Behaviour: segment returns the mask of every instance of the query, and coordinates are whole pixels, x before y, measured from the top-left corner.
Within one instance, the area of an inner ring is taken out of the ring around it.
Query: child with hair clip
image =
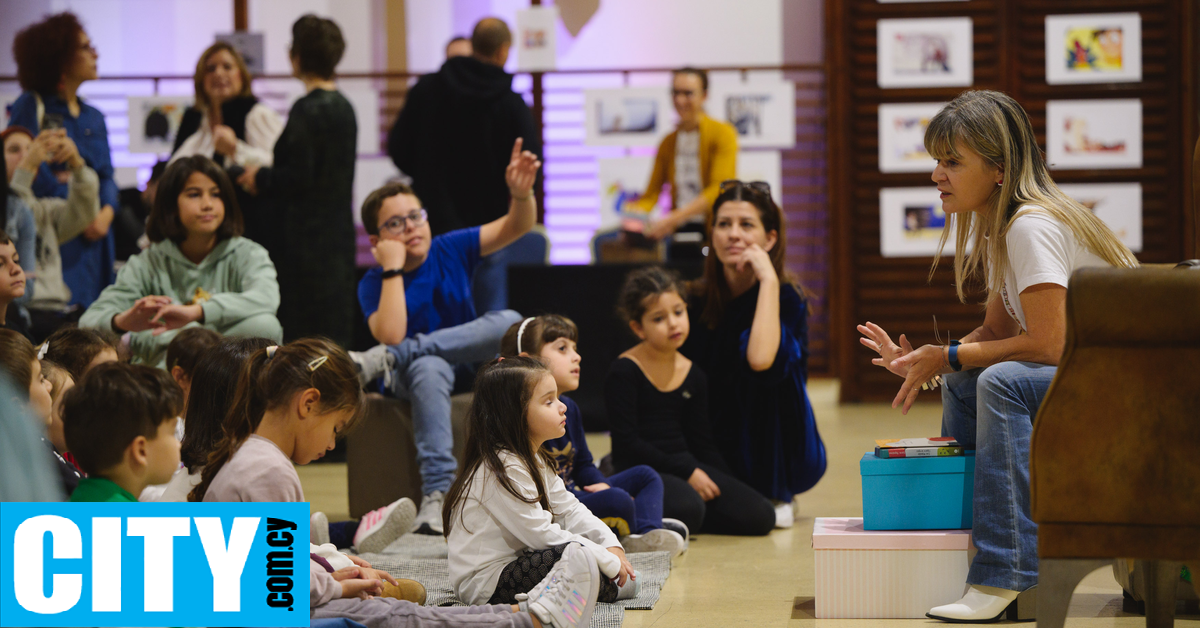
[[[494,360],[479,373],[469,413],[464,468],[448,492],[443,512],[443,525],[447,533],[450,576],[456,596],[470,603],[509,603],[521,600],[520,594],[563,562],[587,586],[589,603],[615,601],[637,596],[637,579],[615,534],[570,492],[556,474],[554,463],[542,444],[566,434],[566,407],[558,398],[555,377],[539,359],[517,357]]]
[[[72,327],[63,327],[52,334],[39,347],[39,358],[52,361],[66,369],[73,381],[78,383],[89,369],[104,363],[119,361],[118,344],[119,340],[115,335],[98,330],[83,329]]]
[[[52,397],[53,382],[46,376],[42,362],[37,359],[36,350],[26,337],[12,330],[0,329],[0,370],[7,372],[15,389],[26,392],[15,400],[26,404],[35,419],[45,423],[47,433],[54,434],[55,404]],[[58,452],[65,450],[56,446],[51,439],[43,436],[42,440],[53,456],[65,495],[70,495],[82,477],[73,464],[65,460]],[[57,431],[61,438],[61,428]],[[6,405],[12,401],[5,400]]]
[[[223,436],[212,446],[199,483],[190,496],[191,501],[304,501],[300,480],[293,465],[309,463],[334,447],[336,437],[355,422],[362,410],[363,399],[356,368],[341,348],[325,338],[300,339],[282,347],[270,346],[255,350],[241,368],[233,401],[224,421]],[[540,627],[526,609],[508,605],[486,608],[424,608],[403,597],[424,599],[424,588],[414,581],[398,581],[385,571],[372,569],[367,561],[314,547],[310,564],[311,613],[314,619],[347,618],[373,628],[397,628],[430,621],[452,626],[463,615],[479,615],[462,621],[463,625]]]
[[[771,503],[748,485],[733,477],[713,441],[708,420],[708,391],[705,373],[679,352],[690,330],[684,284],[674,273],[653,265],[630,273],[619,296],[619,310],[641,342],[625,352],[611,366],[605,386],[605,397],[612,434],[614,468],[625,469],[641,464],[651,465],[661,474],[664,487],[663,515],[680,518],[693,530],[705,533],[755,536],[768,534],[775,525],[775,510]]]
[[[190,370],[190,385],[199,393],[188,397],[184,410],[188,425],[181,440],[181,465],[159,495],[141,495],[138,501],[182,502],[187,500],[188,494],[201,480],[202,471],[209,455],[221,438],[223,422],[232,402],[241,370],[249,356],[258,350],[274,344],[271,340],[260,338],[221,338]],[[182,333],[172,341],[171,348],[186,335]],[[202,328],[191,328],[183,331],[209,331]],[[178,383],[180,377],[173,375]]]
[[[557,473],[568,490],[595,515],[617,533],[626,552],[669,551],[673,557],[685,551],[688,529],[680,520],[662,518],[662,480],[654,469],[645,465],[638,465],[606,478],[595,465],[586,441],[580,409],[572,399],[561,395],[579,388],[581,357],[577,350],[578,328],[570,319],[553,313],[529,318],[510,327],[500,343],[503,357],[527,356],[542,360],[553,374],[562,403],[566,406],[566,435],[546,441],[545,448],[557,464]]]

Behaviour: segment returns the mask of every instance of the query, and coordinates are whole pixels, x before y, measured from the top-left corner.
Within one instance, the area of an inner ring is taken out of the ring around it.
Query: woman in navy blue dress
[[[12,104],[10,124],[30,129],[35,136],[44,128],[57,126],[66,130],[87,165],[95,170],[100,180],[100,213],[83,234],[61,245],[63,279],[72,292],[72,304],[86,309],[113,280],[114,242],[110,229],[118,199],[118,190],[114,179],[107,130],[103,114],[76,94],[82,82],[96,79],[98,54],[75,15],[66,12],[52,16],[21,31],[14,40],[14,53],[20,85],[26,91]],[[63,164],[43,164],[32,187],[37,197],[67,197],[69,172]]]
[[[691,310],[702,312],[683,351],[707,373],[709,381],[709,414],[716,443],[737,477],[777,503],[777,526],[791,526],[793,496],[814,486],[826,470],[826,457],[805,387],[807,378],[807,306],[802,290],[783,268],[785,253],[783,217],[765,182],[726,181],[722,185],[710,219],[710,239],[704,277],[697,286],[699,303]]]

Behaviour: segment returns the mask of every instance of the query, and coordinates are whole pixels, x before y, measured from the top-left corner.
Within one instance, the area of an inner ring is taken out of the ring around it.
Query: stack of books
[[[879,458],[891,459],[896,458],[936,457],[951,456],[964,456],[964,449],[953,437],[936,437],[932,438],[884,439],[876,439],[875,455]]]

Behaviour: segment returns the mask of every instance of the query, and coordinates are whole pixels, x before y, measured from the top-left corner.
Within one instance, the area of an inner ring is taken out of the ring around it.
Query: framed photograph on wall
[[[1045,19],[1045,47],[1046,79],[1048,84],[1061,84],[1138,82],[1142,79],[1141,54],[1141,23],[1139,13],[1127,13],[1052,15]]]
[[[1051,169],[1128,168],[1140,168],[1142,164],[1142,102],[1138,99],[1112,99],[1108,100],[1052,100],[1047,102],[1046,113],[1047,160]]]
[[[968,86],[973,84],[973,44],[972,19],[965,17],[947,18],[883,19],[877,22],[877,81],[880,88]]]
[[[1102,183],[1100,184],[1060,184],[1059,187],[1069,196],[1089,209],[1109,226],[1120,240],[1134,252],[1139,252],[1143,249],[1142,226],[1142,186],[1138,183]]]
[[[754,150],[752,151],[739,151],[737,159],[737,178],[742,181],[764,181],[770,185],[772,197],[778,205],[782,206],[782,161],[780,152],[771,150]]]
[[[932,172],[935,165],[933,159],[926,150],[924,144],[924,135],[932,117],[946,105],[946,103],[907,103],[903,104],[880,104],[878,112],[878,132],[879,170],[884,173],[905,172]]]
[[[937,254],[938,244],[947,221],[937,188],[931,184],[923,187],[887,188],[880,189],[880,250],[883,257],[931,257]],[[953,256],[955,243],[952,235],[943,252],[943,256]]]
[[[744,83],[713,83],[710,88],[707,104],[708,114],[715,118],[729,122],[738,132],[739,147],[762,148],[792,148],[795,144],[795,87],[792,81],[770,81],[760,80]]]
[[[674,113],[669,88],[665,86],[610,89],[585,90],[586,145],[656,146],[673,128]]]
[[[657,211],[652,210],[649,214],[631,209],[630,204],[640,199],[649,180],[654,161],[653,156],[629,156],[631,157],[605,158],[597,160],[600,205],[598,231],[612,230],[621,226],[623,220],[631,217],[645,222],[657,217]]]
[[[129,136],[128,153],[170,154],[172,149],[184,112],[192,103],[192,97],[128,97],[128,126]]]

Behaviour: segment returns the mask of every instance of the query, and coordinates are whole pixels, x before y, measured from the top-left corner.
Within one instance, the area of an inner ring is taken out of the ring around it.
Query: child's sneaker
[[[440,491],[434,491],[423,497],[420,509],[416,516],[412,531],[418,534],[441,536],[443,532],[442,510],[444,503],[444,493]]]
[[[690,541],[690,531],[687,525],[680,520],[671,518],[664,518],[662,520],[662,528],[673,531],[679,534],[683,537],[685,544]]]
[[[329,523],[326,515],[319,511],[312,514],[310,518],[310,542],[318,546],[330,543],[329,528]]]
[[[357,367],[360,384],[364,388],[372,381],[383,376],[385,389],[391,390],[391,382],[394,359],[386,345],[380,344],[364,352],[349,351],[348,355]]]
[[[618,601],[633,599],[639,595],[641,579],[642,575],[640,571],[634,570],[634,577],[628,578],[624,586],[617,585],[616,579],[612,580],[613,584],[618,586],[618,593],[616,599]]]
[[[546,577],[527,594],[527,606],[530,612],[538,618],[544,626],[552,626],[556,628],[577,628],[588,626],[597,601],[601,577],[595,559],[589,551],[577,543],[571,543]]]
[[[643,534],[630,534],[620,540],[626,553],[636,553],[660,551],[670,552],[672,558],[681,554],[686,547],[686,543],[681,535],[670,530],[664,529],[656,529]]]
[[[383,592],[381,596],[395,599],[409,601],[419,605],[424,605],[427,597],[427,593],[425,588],[421,583],[414,580],[406,579],[397,579],[398,584],[394,585],[385,581],[383,585]]]
[[[371,511],[361,518],[354,536],[354,545],[359,553],[379,553],[404,534],[409,531],[416,514],[416,507],[411,499],[402,498],[385,507]]]

